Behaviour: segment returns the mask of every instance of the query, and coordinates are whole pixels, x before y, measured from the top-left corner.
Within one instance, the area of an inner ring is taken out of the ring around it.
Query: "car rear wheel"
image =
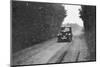
[[[69,39],[69,42],[73,41],[72,40],[71,36]]]

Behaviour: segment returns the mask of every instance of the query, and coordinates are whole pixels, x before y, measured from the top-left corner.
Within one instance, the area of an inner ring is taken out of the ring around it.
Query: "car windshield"
[[[70,29],[69,28],[65,28],[64,31],[70,31]]]
[[[67,28],[65,27],[60,30],[63,32],[71,31],[70,30],[70,28]]]

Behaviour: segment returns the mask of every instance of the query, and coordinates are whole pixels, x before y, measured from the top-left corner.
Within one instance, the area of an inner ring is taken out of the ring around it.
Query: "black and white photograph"
[[[76,63],[91,62],[95,62],[96,60],[96,6],[94,5],[90,5],[67,3],[52,3],[48,2],[24,1],[11,0],[11,42],[11,65],[14,66],[30,66],[39,65],[58,64]]]

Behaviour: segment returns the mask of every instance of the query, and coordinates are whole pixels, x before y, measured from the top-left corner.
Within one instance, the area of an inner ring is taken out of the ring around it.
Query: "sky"
[[[64,19],[63,23],[61,24],[74,23],[75,23],[81,26],[82,27],[84,27],[83,22],[83,20],[79,17],[80,15],[80,11],[82,11],[82,9],[80,5],[63,5],[65,10],[66,10],[66,15],[67,15]]]

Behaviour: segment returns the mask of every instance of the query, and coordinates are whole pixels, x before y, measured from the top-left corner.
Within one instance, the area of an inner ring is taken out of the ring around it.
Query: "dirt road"
[[[13,59],[13,65],[22,65],[37,64],[42,64],[51,63],[55,63],[70,62],[85,61],[87,61],[87,59],[86,59],[88,55],[89,55],[88,50],[84,37],[84,35],[79,35],[81,36],[75,36],[73,37],[73,41],[69,43],[67,42],[58,43],[57,40],[57,38],[55,38],[40,44],[38,44],[35,46],[27,48],[21,51],[14,54]]]

